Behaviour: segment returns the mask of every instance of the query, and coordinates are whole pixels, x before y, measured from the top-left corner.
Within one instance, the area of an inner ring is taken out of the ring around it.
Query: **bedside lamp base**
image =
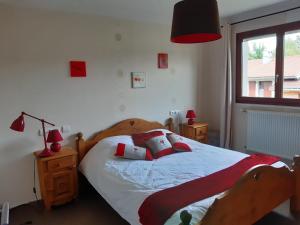
[[[52,143],[50,147],[52,152],[59,152],[61,148],[61,147],[60,143],[56,142],[54,143]]]
[[[47,148],[43,150],[39,155],[39,157],[43,158],[47,157],[52,156],[55,154]]]
[[[188,120],[188,125],[193,125],[194,123],[194,118],[193,120],[192,118]]]

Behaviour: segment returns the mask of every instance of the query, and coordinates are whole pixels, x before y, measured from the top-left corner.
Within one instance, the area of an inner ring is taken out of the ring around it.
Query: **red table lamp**
[[[50,130],[48,135],[47,140],[48,143],[52,143],[50,147],[50,149],[54,152],[59,152],[61,148],[61,147],[60,143],[57,142],[63,141],[63,139],[58,129],[54,129],[56,130]]]
[[[188,125],[193,125],[194,123],[194,119],[196,118],[196,114],[195,114],[194,110],[188,110],[186,116],[186,118],[190,119],[188,121]]]
[[[53,124],[48,122],[43,119],[41,119],[31,115],[24,112],[22,112],[20,116],[14,121],[13,122],[10,127],[12,130],[20,132],[23,132],[25,127],[24,115],[25,115],[34,119],[39,120],[42,124],[43,131],[44,149],[39,155],[39,157],[48,157],[53,155],[54,153],[49,150],[47,146],[46,139],[45,124],[48,124],[52,126],[56,126]]]

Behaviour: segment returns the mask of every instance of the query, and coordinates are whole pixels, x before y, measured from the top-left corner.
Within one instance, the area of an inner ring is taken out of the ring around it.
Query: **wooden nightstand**
[[[52,205],[59,205],[70,201],[76,198],[78,190],[77,175],[77,152],[71,148],[67,147],[63,147],[60,151],[53,156],[45,158],[39,158],[38,155],[40,151],[35,152],[34,154],[36,158],[39,176],[40,186],[41,195],[45,205],[46,209],[50,209]]]
[[[180,134],[185,137],[198,141],[204,143],[208,143],[208,124],[206,123],[199,123],[195,122],[193,125],[183,124],[180,125]]]

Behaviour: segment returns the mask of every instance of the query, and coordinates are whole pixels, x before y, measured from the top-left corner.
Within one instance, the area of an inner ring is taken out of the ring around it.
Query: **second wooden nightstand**
[[[71,148],[67,147],[63,147],[60,151],[53,156],[45,158],[39,158],[38,156],[40,152],[39,151],[34,153],[35,157],[36,157],[38,169],[41,195],[44,202],[45,208],[50,209],[52,205],[59,205],[65,203],[74,199],[77,195],[77,191],[78,187],[77,182],[77,155],[76,151]]]
[[[185,137],[198,141],[204,143],[208,143],[208,124],[206,123],[199,123],[195,122],[193,125],[183,124],[180,125],[180,134]]]

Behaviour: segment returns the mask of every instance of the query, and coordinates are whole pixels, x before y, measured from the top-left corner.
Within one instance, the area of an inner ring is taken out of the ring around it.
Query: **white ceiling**
[[[71,12],[75,12],[89,14],[93,14],[126,19],[165,23],[169,23],[171,22],[173,7],[175,3],[180,0],[0,0],[0,3],[4,3],[9,5],[22,7],[47,9]],[[287,0],[218,0],[220,13],[221,17],[226,17],[241,13],[245,11],[267,6],[278,3],[289,1]]]

